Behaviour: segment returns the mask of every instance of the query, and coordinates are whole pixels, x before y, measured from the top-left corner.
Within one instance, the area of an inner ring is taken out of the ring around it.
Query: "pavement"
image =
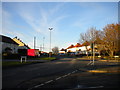
[[[29,90],[43,88],[51,88],[70,89],[80,89],[101,88],[119,88],[119,85],[118,85],[120,81],[119,78],[120,72],[120,68],[119,70],[120,64],[117,62],[111,62],[95,61],[95,64],[93,65],[88,65],[88,64],[90,61],[86,59],[67,58],[61,58],[61,59],[50,62],[33,64],[28,65],[19,67],[3,69],[2,74],[2,80],[3,90],[7,88],[8,89],[14,88],[21,89],[25,88],[23,89]]]

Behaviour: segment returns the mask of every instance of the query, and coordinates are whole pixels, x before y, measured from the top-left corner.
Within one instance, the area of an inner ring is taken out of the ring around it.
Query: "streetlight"
[[[95,32],[93,30],[93,33],[92,38],[90,38],[92,41],[91,45],[93,57],[93,58],[92,62],[90,59],[90,62],[86,65],[92,64],[90,65],[94,65],[95,61],[95,34],[94,36]]]
[[[36,37],[34,37],[34,50],[36,47]]]
[[[95,57],[94,46],[95,46],[94,43],[95,44],[93,40],[93,62],[92,65],[94,65]]]
[[[44,41],[45,37],[43,37],[43,53],[44,51]]]
[[[94,65],[95,57],[94,46],[95,46],[95,42],[94,39],[91,43],[91,47],[92,49],[91,53],[92,51],[91,55],[93,58],[93,60],[89,60],[91,61],[86,65],[90,65],[88,64],[93,65]]]
[[[54,28],[49,28],[50,34],[50,48],[49,53],[49,57],[51,57],[51,30]]]

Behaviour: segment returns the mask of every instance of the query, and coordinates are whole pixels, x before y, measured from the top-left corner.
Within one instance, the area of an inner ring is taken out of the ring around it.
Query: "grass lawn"
[[[28,58],[28,60],[55,60],[57,58],[53,57],[45,57],[41,58]]]
[[[39,63],[34,61],[35,62],[21,62],[23,63],[16,61],[3,61],[2,63],[2,67],[15,66],[19,66],[28,64],[37,63]]]
[[[2,67],[7,67],[16,66],[20,66],[30,64],[37,63],[41,63],[39,61],[35,61],[23,62],[22,63],[19,61],[2,61]],[[49,61],[57,59],[54,57],[45,57],[43,58],[28,58],[28,60],[48,60]]]

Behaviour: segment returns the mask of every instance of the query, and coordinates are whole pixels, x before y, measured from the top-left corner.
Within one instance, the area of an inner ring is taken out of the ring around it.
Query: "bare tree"
[[[84,45],[86,49],[87,55],[88,57],[88,47],[87,49],[88,43],[88,37],[87,33],[81,33],[80,36],[79,42],[83,45]]]
[[[88,48],[87,47],[89,42],[90,44],[94,42],[96,38],[96,35],[97,31],[95,27],[90,27],[92,28],[88,29],[86,33],[82,33],[81,32],[79,41],[81,44],[82,42],[85,47],[87,52],[88,53]],[[87,57],[88,55],[87,53]]]
[[[88,29],[87,34],[89,38],[89,42],[92,43],[95,41],[97,35],[97,31],[95,27],[90,27],[92,28]]]
[[[109,50],[108,54],[112,57],[114,54],[114,52],[119,51],[119,45],[118,45],[120,41],[120,37],[119,39],[120,35],[120,31],[119,33],[120,27],[119,29],[120,25],[120,24],[109,24],[107,25],[103,28],[104,32],[104,36],[103,41],[104,39],[103,43],[104,41],[104,47],[108,52]]]
[[[101,53],[101,52],[104,48],[103,43],[104,45],[103,40],[104,35],[103,31],[99,30],[95,32],[97,33],[96,34],[95,41],[94,42],[97,48],[98,53],[99,51],[99,57]]]
[[[79,41],[81,44],[85,42],[86,41],[88,41],[88,37],[87,33],[80,33],[80,37]]]
[[[52,50],[53,54],[57,55],[59,52],[59,48],[57,47],[56,47],[52,48]]]

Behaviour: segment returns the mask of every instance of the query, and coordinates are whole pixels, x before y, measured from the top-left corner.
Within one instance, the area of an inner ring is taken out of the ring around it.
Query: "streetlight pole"
[[[34,37],[34,48],[35,50],[36,38],[36,37]]]
[[[94,41],[93,44],[93,61],[92,65],[94,65],[95,57],[94,46]]]
[[[43,37],[43,53],[44,51],[44,41],[45,37]]]
[[[50,34],[50,48],[49,53],[49,57],[51,57],[51,32],[53,28],[49,28]]]

